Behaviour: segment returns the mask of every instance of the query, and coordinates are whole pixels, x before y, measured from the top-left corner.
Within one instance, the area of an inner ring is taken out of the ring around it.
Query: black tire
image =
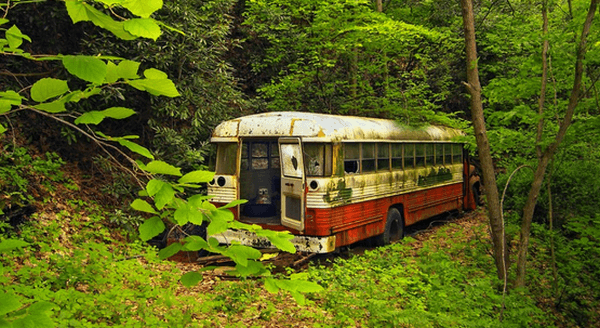
[[[384,233],[375,237],[375,242],[377,246],[384,246],[389,244],[393,241],[396,241],[402,239],[404,232],[404,221],[402,215],[398,209],[394,208],[389,208]]]

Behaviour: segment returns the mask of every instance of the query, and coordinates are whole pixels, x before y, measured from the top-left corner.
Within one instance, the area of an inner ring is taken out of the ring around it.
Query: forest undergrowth
[[[296,272],[292,269],[274,275],[298,274],[325,287],[324,292],[307,294],[307,305],[299,306],[288,293],[271,294],[265,288],[261,279],[230,279],[224,272],[227,268],[207,268],[200,283],[192,288],[184,287],[178,280],[187,272],[199,269],[197,264],[160,261],[154,248],[137,239],[135,227],[140,221],[120,210],[107,208],[81,189],[81,172],[51,153],[31,155],[28,149],[8,146],[0,153],[4,214],[0,223],[0,242],[8,239],[24,241],[26,246],[12,250],[0,249],[0,327],[204,327],[530,327],[574,327],[580,324],[552,306],[543,290],[551,287],[546,275],[538,273],[537,287],[530,290],[512,290],[503,297],[502,282],[497,280],[493,263],[486,217],[481,209],[388,246],[366,250],[364,254],[314,262],[305,270]],[[30,207],[19,219],[9,220],[15,209]],[[594,313],[598,301],[591,299],[588,312]],[[535,243],[534,251],[546,246]],[[587,313],[590,324],[595,317]],[[565,300],[562,307],[573,306]],[[532,262],[533,267],[543,263]]]

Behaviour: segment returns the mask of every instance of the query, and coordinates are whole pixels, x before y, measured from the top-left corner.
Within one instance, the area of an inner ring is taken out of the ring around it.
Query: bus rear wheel
[[[398,209],[394,208],[389,208],[384,233],[375,237],[375,242],[377,246],[382,246],[390,244],[393,241],[401,240],[403,236],[404,224],[402,215]]]

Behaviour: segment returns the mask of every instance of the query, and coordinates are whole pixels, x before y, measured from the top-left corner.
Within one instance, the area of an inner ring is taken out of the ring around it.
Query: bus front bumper
[[[217,239],[222,244],[227,244],[238,243],[242,245],[258,248],[275,248],[267,238],[262,236],[257,236],[254,232],[232,230],[228,230],[217,235],[209,236]],[[295,236],[291,241],[298,251],[314,253],[327,253],[335,251],[335,236],[318,237],[308,236]]]

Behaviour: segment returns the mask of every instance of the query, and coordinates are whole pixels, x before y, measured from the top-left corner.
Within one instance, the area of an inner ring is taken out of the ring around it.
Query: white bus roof
[[[301,137],[306,141],[319,141],[323,142],[340,141],[380,140],[450,141],[454,137],[465,135],[462,131],[445,127],[431,126],[420,128],[414,128],[403,126],[392,120],[350,116],[346,116],[300,112],[270,112],[241,117],[223,122],[217,126],[213,132],[211,142],[218,142],[237,141],[239,137],[246,138],[278,137],[282,136]]]

